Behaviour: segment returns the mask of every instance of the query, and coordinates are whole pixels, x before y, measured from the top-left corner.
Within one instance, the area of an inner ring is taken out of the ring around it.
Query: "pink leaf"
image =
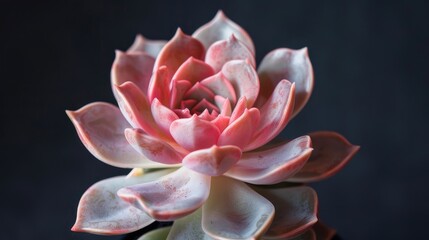
[[[302,233],[311,228],[317,221],[318,201],[316,192],[311,188],[306,186],[290,187],[289,188],[273,187],[267,188],[256,186],[252,187],[255,190],[273,204],[276,208],[274,219],[271,225],[265,235],[268,238],[288,238]]]
[[[226,175],[239,180],[242,181],[254,184],[275,184],[286,180],[302,168],[309,158],[312,152],[310,136],[303,136],[287,143],[264,151],[244,153],[241,160],[228,171]]]
[[[213,118],[211,114],[209,112],[207,108],[205,108],[202,113],[198,115],[199,118],[203,120],[209,121],[213,120]]]
[[[245,152],[251,150],[261,146],[270,141],[282,131],[286,125],[292,113],[294,100],[294,93],[295,85],[286,80],[282,80],[276,87],[274,91],[266,103],[260,109],[261,119],[254,136],[254,140],[245,148]]]
[[[129,233],[135,231],[148,225],[154,221],[152,218],[142,211],[125,202],[116,195],[117,190],[124,187],[140,183],[151,181],[160,177],[170,172],[169,170],[162,170],[148,173],[138,177],[127,177],[123,176],[106,179],[95,184],[86,191],[82,197],[79,203],[76,222],[72,229],[73,231],[86,232],[97,234],[112,235]]]
[[[192,85],[189,81],[185,80],[173,80],[171,83],[171,93],[170,106],[171,108],[175,108],[179,107],[180,104],[183,99],[184,94],[192,87]]]
[[[152,162],[139,154],[129,145],[123,133],[125,128],[131,127],[130,126],[117,107],[107,103],[98,102],[89,104],[76,111],[65,111],[74,125],[79,136],[82,142],[86,147],[95,157],[108,164],[113,166],[125,168],[142,167],[148,168],[151,167],[160,167],[160,164]]]
[[[149,83],[148,90],[148,98],[150,102],[154,99],[156,98],[163,104],[167,106],[170,104],[170,90],[168,86],[170,85],[170,76],[168,70],[166,66],[162,66],[156,70],[153,75]]]
[[[187,99],[194,99],[198,101],[200,101],[204,99],[210,100],[214,98],[215,94],[210,89],[206,87],[202,84],[198,82],[195,84],[185,93],[184,98]]]
[[[211,121],[211,123],[213,123],[218,128],[220,133],[222,133],[227,126],[229,125],[230,119],[228,116],[222,115],[218,115],[216,118]]]
[[[177,70],[173,77],[173,79],[180,80],[186,80],[190,82],[192,84],[194,84],[214,74],[214,71],[212,67],[203,61],[197,59],[193,57],[191,57],[185,61]]]
[[[146,134],[140,129],[133,129],[127,128],[125,131],[126,138],[133,148],[138,152],[147,158],[153,161],[164,164],[176,164],[181,163],[184,154],[182,154],[170,145],[164,141],[157,139]]]
[[[149,134],[158,137],[164,136],[159,129],[152,115],[150,104],[147,98],[144,94],[133,82],[127,82],[119,86],[116,86],[116,90],[118,94],[118,104],[122,112],[125,117],[130,123],[134,128],[140,128]]]
[[[216,105],[213,104],[208,101],[204,98],[194,106],[191,110],[192,112],[196,113],[205,111],[209,109],[211,111],[219,111],[219,110]]]
[[[241,97],[238,101],[236,106],[231,114],[230,121],[230,123],[232,123],[236,120],[244,113],[247,108],[247,101],[246,97]]]
[[[116,51],[116,57],[111,70],[111,74],[112,86],[120,85],[128,81],[132,82],[137,85],[143,93],[147,93],[147,91],[152,72],[153,67],[155,62],[154,58],[142,52],[124,53],[120,51]]]
[[[208,148],[216,144],[220,133],[218,128],[213,124],[207,121],[200,119],[197,115],[193,115],[191,118],[183,119],[179,119],[175,121],[171,124],[170,130],[171,134],[178,144],[190,151],[198,150],[199,149]]]
[[[193,33],[193,37],[194,37],[202,42],[207,50],[214,42],[227,39],[233,34],[249,48],[252,53],[255,53],[255,49],[252,40],[246,31],[237,24],[232,21],[228,18],[225,15],[222,11],[218,11],[216,15],[211,21],[206,24],[202,26]]]
[[[159,127],[166,135],[170,135],[170,127],[171,123],[179,118],[176,113],[175,113],[170,109],[163,105],[155,98],[152,102],[151,106],[151,110],[154,120]]]
[[[259,239],[263,233],[267,230],[274,217],[274,206],[266,199],[254,191],[244,183],[225,177],[212,178],[212,189],[209,198],[203,207],[202,220],[202,226],[205,233],[216,239]]]
[[[191,109],[197,104],[197,100],[193,99],[185,99],[187,100],[182,100],[180,104],[180,107],[184,110],[188,109],[187,110]]]
[[[229,99],[229,100],[233,105],[236,103],[237,99],[234,87],[232,85],[226,77],[220,72],[216,74],[201,81],[200,83],[206,87],[213,91],[213,93],[224,98]]]
[[[332,176],[344,167],[357,152],[360,147],[351,144],[341,135],[335,132],[322,131],[318,132],[314,132],[309,134],[312,140],[314,151],[310,158],[305,166],[290,179],[287,181],[300,182],[314,182]]]
[[[127,51],[128,52],[144,52],[153,57],[153,58],[157,58],[158,54],[167,42],[168,41],[162,40],[151,40],[143,37],[142,35],[138,34],[135,39],[134,43],[132,45]]]
[[[158,56],[156,60],[154,69],[158,69],[160,67],[165,65],[171,74],[176,72],[179,67],[188,59],[191,57],[202,60],[204,56],[205,50],[203,45],[196,39],[183,33],[179,28],[175,35],[165,46],[161,51]],[[182,78],[178,80],[183,80]]]
[[[189,109],[185,108],[183,109],[174,109],[173,111],[177,114],[179,118],[189,118],[193,116],[190,113]]]
[[[266,101],[273,91],[275,87],[281,80],[286,79],[291,82],[296,84],[296,98],[293,116],[295,116],[304,106],[310,97],[314,85],[313,69],[308,54],[307,48],[296,50],[281,48],[282,49],[277,49],[267,54],[262,61],[259,67],[258,72],[261,83],[261,89],[257,103],[259,107]]]
[[[253,108],[249,110],[247,108],[242,115],[236,120],[227,127],[221,134],[218,141],[218,145],[222,146],[227,145],[233,145],[243,149],[251,139],[254,132],[254,127],[258,124],[260,117],[259,109]]]
[[[254,69],[256,65],[255,60],[253,53],[240,41],[232,34],[228,39],[217,42],[211,45],[208,49],[206,53],[205,62],[212,66],[215,72],[219,72],[222,68],[225,63],[231,60],[244,60],[248,59]]]
[[[178,170],[155,181],[123,188],[118,191],[118,195],[123,199],[142,209],[155,219],[163,221],[170,221],[188,215],[200,207],[207,200],[210,190],[210,177],[187,169],[182,167]]]
[[[240,159],[241,155],[241,149],[235,146],[212,146],[211,148],[199,150],[192,152],[186,156],[183,160],[183,165],[188,168],[200,173],[207,175],[214,176],[219,176],[224,173]]]
[[[248,60],[231,60],[224,65],[222,69],[222,74],[229,80],[231,84],[234,88],[238,99],[244,96],[247,98],[247,107],[252,107],[258,96],[259,90],[259,80],[258,76],[256,72]]]
[[[215,96],[215,101],[218,106],[221,106],[220,113],[220,115],[228,117],[231,116],[231,110],[232,112],[230,100],[228,98],[226,99],[220,96]]]

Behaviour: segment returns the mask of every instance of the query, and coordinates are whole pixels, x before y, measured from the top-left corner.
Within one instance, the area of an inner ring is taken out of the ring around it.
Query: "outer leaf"
[[[151,161],[137,153],[128,143],[123,133],[124,129],[130,127],[130,126],[118,108],[108,103],[96,102],[87,105],[76,111],[65,111],[73,123],[82,142],[89,151],[98,159],[110,165],[124,168],[143,167],[145,168],[166,166]]]
[[[209,198],[203,207],[202,227],[205,233],[216,239],[258,239],[268,228],[274,216],[274,206],[267,200],[255,192],[245,184],[241,182],[225,177],[217,177],[212,179],[212,188]]]
[[[78,231],[109,235],[129,233],[135,231],[148,225],[154,221],[144,212],[136,208],[125,202],[116,195],[116,191],[123,187],[139,183],[151,181],[171,172],[168,170],[163,170],[145,174],[139,177],[127,177],[123,176],[106,179],[95,184],[88,189],[82,197],[79,204],[76,223],[72,228],[73,231]]]
[[[117,193],[121,198],[142,209],[155,219],[163,221],[171,221],[189,214],[199,208],[206,200],[210,191],[210,177],[187,169],[182,167],[178,170],[160,179],[155,181],[120,189]]]
[[[317,221],[318,199],[315,191],[311,187],[304,186],[285,188],[275,188],[254,186],[254,190],[269,200],[276,208],[276,213],[273,221],[270,227],[263,237],[267,239],[289,238],[295,236],[304,232],[313,226]]]
[[[214,240],[203,231],[201,224],[202,212],[201,208],[186,216],[175,221],[167,238],[165,239],[170,240],[186,239],[193,240]]]
[[[287,181],[298,182],[314,182],[332,176],[344,167],[356,153],[360,147],[351,144],[341,135],[335,132],[322,131],[309,134],[312,140],[314,151],[307,163],[302,169]]]

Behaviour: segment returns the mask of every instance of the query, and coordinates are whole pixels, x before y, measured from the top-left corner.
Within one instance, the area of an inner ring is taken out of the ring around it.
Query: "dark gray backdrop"
[[[314,93],[306,107],[286,128],[284,136],[294,137],[316,130],[332,130],[340,132],[352,142],[362,146],[361,151],[339,174],[314,186],[319,193],[321,218],[331,226],[337,228],[343,239],[425,239],[429,211],[427,186],[428,180],[429,145],[426,136],[428,129],[429,28],[428,5],[425,1],[244,1],[186,1],[171,3],[164,1],[113,1],[26,1],[1,1],[0,20],[1,135],[1,213],[2,239],[120,239],[120,237],[101,237],[68,231],[74,222],[77,204],[82,193],[96,181],[127,172],[98,162],[81,144],[72,125],[64,113],[65,109],[76,109],[92,101],[114,101],[110,88],[109,75],[115,49],[125,50],[133,41],[135,34],[141,33],[150,38],[170,39],[179,25],[188,34],[211,19],[218,9],[223,9],[228,16],[246,29],[255,41],[258,63],[269,50],[280,47],[299,48],[308,46],[315,73],[316,83]]]

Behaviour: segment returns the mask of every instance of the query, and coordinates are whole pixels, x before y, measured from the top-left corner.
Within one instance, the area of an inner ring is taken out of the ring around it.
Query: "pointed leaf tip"
[[[200,119],[197,115],[194,115],[190,118],[180,119],[173,121],[170,127],[170,131],[174,139],[184,148],[190,151],[192,151],[211,147],[216,143],[219,137],[220,133],[219,129],[212,123],[208,121]]]
[[[215,145],[210,148],[195,151],[187,155],[183,160],[183,165],[193,170],[207,175],[214,176],[219,176],[224,173],[240,159],[241,155],[241,149],[235,146],[217,146]]]
[[[226,16],[224,12],[222,11],[224,10],[218,10],[215,16],[215,18],[226,18]]]
[[[160,67],[165,65],[168,69],[170,73],[174,73],[190,56],[194,57],[197,59],[203,59],[205,53],[205,49],[203,45],[200,41],[196,39],[191,36],[187,35],[179,28],[178,28],[174,36],[164,47],[160,52],[155,62],[154,69],[158,69]]]
[[[254,55],[245,44],[237,39],[233,33],[231,36],[224,40],[218,41],[212,44],[207,50],[205,60],[208,64],[212,66],[216,72],[219,72],[222,68],[223,65],[229,61],[234,60],[246,60],[254,69],[256,65]]]
[[[133,52],[124,52],[117,50],[115,52],[115,59],[112,66],[111,73],[111,82],[112,86],[119,85],[129,81],[135,83],[143,93],[147,93],[149,83],[152,73],[152,71],[155,61],[154,57],[151,56],[144,52],[139,51]],[[115,97],[117,98],[117,94],[114,90]]]
[[[149,55],[154,58],[156,58],[161,49],[162,49],[167,42],[168,41],[162,40],[153,40],[145,38],[142,34],[138,34],[135,38],[134,42],[127,51],[127,53],[138,52],[143,52]]]
[[[240,26],[236,23],[231,20],[225,15],[223,11],[219,10],[214,18],[209,22],[199,28],[193,33],[193,37],[194,37],[201,41],[207,50],[214,42],[221,40],[225,40],[229,38],[233,34],[249,48],[252,53],[255,53],[254,45],[252,40],[246,31]]]

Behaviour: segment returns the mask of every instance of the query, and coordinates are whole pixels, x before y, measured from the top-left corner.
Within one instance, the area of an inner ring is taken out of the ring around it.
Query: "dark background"
[[[126,50],[138,32],[154,39],[170,39],[179,25],[188,34],[213,18],[218,9],[223,9],[228,16],[247,30],[254,40],[258,62],[272,49],[283,47],[295,48],[308,47],[315,73],[315,89],[307,106],[286,128],[284,136],[294,137],[316,130],[332,130],[340,132],[353,143],[363,146],[357,156],[336,176],[314,185],[320,200],[320,216],[325,223],[336,228],[343,239],[422,239],[427,237],[429,165],[428,123],[429,87],[429,23],[428,4],[424,1],[292,1],[184,1],[180,2],[152,1],[26,1],[1,1],[0,13],[1,149],[1,239],[121,239],[121,237],[106,237],[70,232],[79,199],[87,187],[99,180],[128,172],[104,164],[93,157],[80,142],[72,125],[64,113],[65,109],[75,110],[88,103],[95,101],[115,102],[110,87],[109,77],[115,49]]]

